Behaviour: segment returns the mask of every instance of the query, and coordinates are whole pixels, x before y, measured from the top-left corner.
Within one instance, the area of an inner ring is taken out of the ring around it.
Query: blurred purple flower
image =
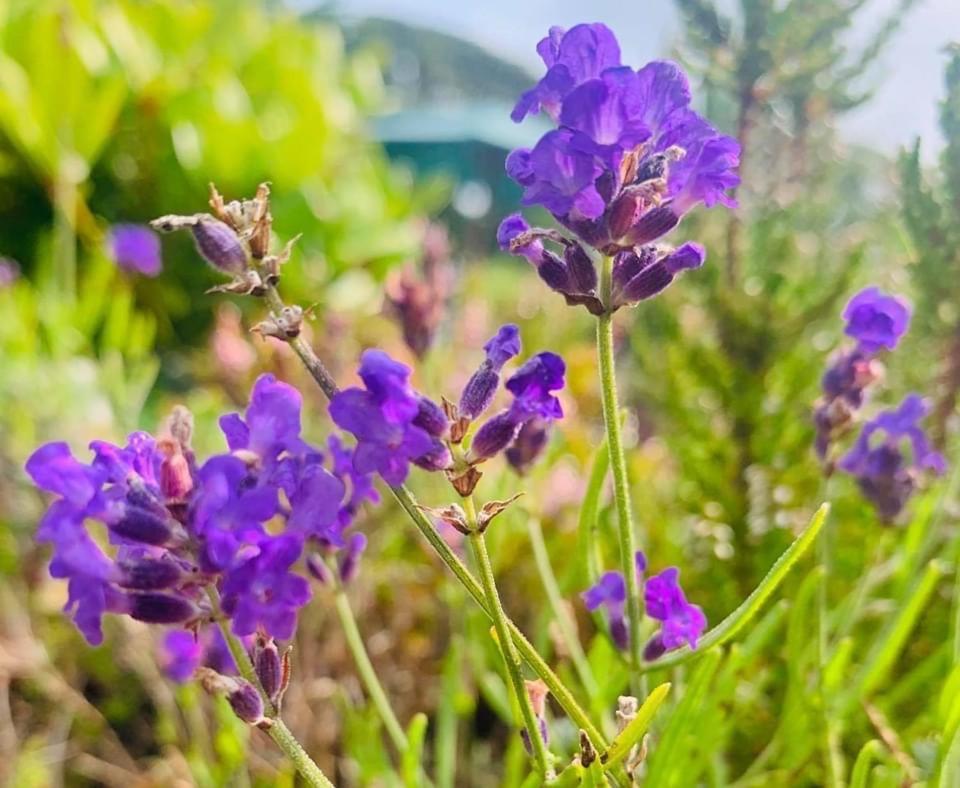
[[[20,267],[18,263],[11,258],[5,257],[0,257],[0,289],[8,287],[14,283],[20,277]]]
[[[680,647],[685,644],[695,650],[699,638],[706,626],[706,619],[700,607],[688,602],[679,584],[679,570],[675,567],[669,567],[662,572],[647,579],[644,588],[645,605],[647,614],[662,624],[660,631],[653,637],[644,650],[645,657],[649,660],[655,659],[663,653]]]
[[[839,463],[840,469],[854,476],[865,497],[873,504],[884,521],[891,522],[898,516],[915,490],[918,480],[926,470],[940,476],[946,469],[945,458],[933,449],[919,424],[930,408],[918,394],[910,394],[897,409],[882,412],[874,419],[866,423],[856,443]],[[904,443],[910,447],[909,456],[904,453]],[[878,442],[874,436],[882,437]]]
[[[108,255],[121,268],[132,273],[137,273],[150,277],[156,277],[162,269],[161,245],[158,237],[148,226],[135,224],[116,224],[111,227],[107,236]]]
[[[350,388],[338,393],[330,402],[330,414],[336,424],[356,437],[358,442],[354,455],[354,467],[361,473],[378,472],[389,485],[401,484],[407,477],[411,463],[421,460],[429,465],[447,466],[452,461],[436,430],[436,423],[423,417],[420,397],[409,383],[410,369],[378,349],[363,352],[359,373],[365,388]],[[430,412],[438,408],[432,402]]]
[[[910,321],[910,308],[902,299],[885,294],[876,287],[867,287],[854,296],[848,303],[842,317],[848,322],[844,332],[858,341],[858,350],[866,354],[872,354],[884,349],[893,350],[907,329]]]

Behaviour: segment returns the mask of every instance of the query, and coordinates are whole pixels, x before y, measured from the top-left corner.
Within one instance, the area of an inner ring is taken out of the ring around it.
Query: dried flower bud
[[[282,684],[282,666],[280,654],[274,639],[261,636],[256,644],[254,656],[254,664],[257,676],[265,693],[272,703],[275,703]]]
[[[586,732],[582,728],[579,732],[580,754],[580,763],[584,768],[588,768],[597,760],[597,753]]]
[[[164,456],[160,468],[160,477],[159,481],[161,492],[168,501],[184,501],[193,488],[193,480],[189,463],[181,448],[181,444],[173,438],[161,438],[157,443],[157,448]]]
[[[199,609],[190,601],[182,597],[159,593],[137,593],[128,595],[128,602],[130,607],[129,614],[132,618],[146,623],[159,624],[173,624],[185,622],[195,618],[199,613]]]

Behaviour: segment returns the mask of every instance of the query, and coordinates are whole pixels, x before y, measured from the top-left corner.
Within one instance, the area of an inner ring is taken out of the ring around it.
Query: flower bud
[[[306,557],[306,566],[310,574],[321,583],[325,585],[329,585],[331,581],[330,572],[322,556],[316,553],[312,553]]]
[[[449,420],[441,407],[425,396],[419,396],[418,401],[418,411],[412,422],[416,426],[420,427],[432,435],[439,437],[445,433],[449,425]]]
[[[680,222],[669,203],[651,209],[642,215],[622,237],[624,246],[636,246],[650,243],[660,238]]]
[[[133,590],[150,591],[159,590],[172,587],[178,584],[184,575],[181,569],[173,560],[159,558],[142,557],[119,562],[118,567],[121,573],[121,578],[118,584],[122,587]]]
[[[491,403],[499,386],[500,378],[498,372],[488,363],[484,363],[471,377],[464,388],[459,403],[459,414],[465,418],[472,420],[484,412]]]
[[[595,291],[598,283],[597,273],[592,260],[585,250],[578,243],[570,243],[564,251],[564,260],[566,264],[573,284],[577,293],[589,294]]]
[[[350,538],[347,545],[346,550],[341,560],[339,570],[342,583],[347,584],[353,580],[358,571],[360,558],[367,545],[367,539],[365,535],[361,533],[355,533]]]
[[[154,593],[137,593],[128,595],[128,602],[130,607],[129,614],[132,618],[146,623],[159,624],[169,624],[182,623],[195,618],[198,614],[198,608],[190,601],[181,597],[168,594]]]
[[[453,463],[453,458],[447,446],[441,440],[434,438],[434,448],[422,455],[413,459],[413,461],[417,466],[429,471],[436,471],[445,470],[451,467]]]
[[[160,468],[160,477],[159,481],[161,492],[168,501],[184,501],[193,488],[193,480],[189,463],[181,448],[181,444],[172,438],[158,439],[157,446],[158,450],[164,455]]]
[[[271,638],[260,638],[255,649],[254,659],[256,674],[265,693],[272,703],[276,703],[277,697],[282,687],[283,671],[281,657],[275,641]]]
[[[197,249],[201,256],[217,269],[235,276],[243,273],[247,265],[247,254],[235,231],[225,223],[211,217],[201,217],[191,228]]]
[[[146,544],[158,546],[167,543],[174,534],[168,517],[160,514],[155,510],[127,504],[124,508],[122,517],[116,522],[109,525],[110,530],[116,535],[129,540]]]
[[[546,446],[549,438],[549,421],[536,417],[524,423],[512,444],[505,452],[506,459],[515,472],[521,475],[525,474],[542,453]]]
[[[509,410],[505,410],[489,419],[477,432],[472,442],[467,459],[472,464],[481,462],[494,456],[504,449],[516,438],[520,425],[516,418]]]

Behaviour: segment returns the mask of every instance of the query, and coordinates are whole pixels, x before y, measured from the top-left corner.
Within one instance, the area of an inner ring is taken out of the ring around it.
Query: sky
[[[470,39],[496,54],[537,71],[542,68],[534,50],[535,43],[551,25],[571,26],[581,21],[603,21],[619,35],[625,61],[636,65],[669,53],[672,44],[680,39],[680,23],[671,0],[593,0],[588,4],[571,0],[483,0],[465,3],[447,0],[337,0],[337,8],[346,17],[383,16],[429,27]],[[943,95],[944,47],[951,42],[960,42],[960,0],[919,0],[879,62],[874,65],[868,84],[876,88],[874,99],[845,117],[841,127],[849,139],[867,143],[890,153],[922,136],[927,159],[943,146],[937,123],[937,105]],[[852,45],[864,40],[901,0],[868,0],[851,35]],[[721,8],[731,0],[721,0]]]

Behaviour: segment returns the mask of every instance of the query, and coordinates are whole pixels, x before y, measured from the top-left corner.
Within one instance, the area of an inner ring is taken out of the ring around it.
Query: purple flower
[[[20,277],[20,267],[18,263],[11,258],[0,256],[0,290],[10,286]]]
[[[706,626],[706,619],[700,607],[688,602],[678,582],[679,570],[675,567],[669,567],[662,572],[647,579],[644,590],[646,611],[649,616],[661,622],[661,629],[645,647],[645,658],[655,659],[666,651],[678,648],[686,644],[695,650],[699,638]]]
[[[903,300],[883,293],[876,287],[868,287],[862,290],[849,301],[842,316],[847,322],[845,333],[858,341],[858,349],[863,353],[873,354],[882,349],[893,350],[908,328],[910,317],[910,308]]]
[[[162,271],[162,263],[160,241],[156,234],[147,226],[134,224],[118,224],[111,227],[107,237],[108,253],[111,258],[120,268],[133,273],[139,273],[149,277],[156,277]]]
[[[191,679],[195,671],[203,662],[204,648],[198,636],[192,632],[181,630],[175,630],[168,633],[163,640],[160,660],[161,668],[167,676],[177,683],[183,683]]]
[[[510,117],[517,123],[528,115],[543,110],[555,119],[560,111],[562,101],[571,90],[585,81],[599,76],[603,71],[620,65],[620,54],[619,45],[612,31],[604,24],[580,24],[567,31],[559,27],[552,27],[547,36],[538,43],[537,50],[548,70],[538,84],[521,96]]]
[[[278,639],[289,639],[295,628],[297,611],[312,597],[309,584],[305,578],[290,571],[302,552],[303,540],[295,534],[288,533],[279,536],[262,538],[258,543],[247,548],[250,555],[226,572],[222,588],[222,607],[232,619],[232,630],[239,635],[252,635],[259,629]]]
[[[450,460],[437,436],[416,423],[421,411],[421,398],[409,383],[410,369],[379,350],[366,350],[362,356],[359,374],[366,388],[351,388],[338,393],[330,403],[330,414],[336,424],[356,437],[358,442],[354,455],[354,465],[359,473],[377,472],[391,485],[402,484],[408,473],[410,463],[421,459],[448,466]]]
[[[846,322],[845,333],[858,341],[855,348],[842,351],[833,358],[821,382],[823,395],[814,408],[815,449],[821,460],[826,458],[834,441],[853,424],[855,414],[863,406],[867,389],[883,376],[883,366],[875,357],[884,349],[893,350],[908,328],[910,311],[904,300],[882,293],[877,287],[867,287],[850,299],[842,315]]]
[[[611,637],[618,649],[625,651],[629,645],[629,632],[625,615],[627,590],[626,583],[622,574],[616,571],[611,571],[602,575],[595,585],[591,587],[580,595],[588,611],[593,612],[603,606],[609,623]]]
[[[562,359],[554,353],[544,352],[531,357],[507,380],[506,387],[514,396],[511,405],[485,422],[474,436],[467,459],[474,464],[487,460],[505,449],[514,441],[523,425],[535,417],[546,420],[560,419],[563,414],[559,400],[552,392],[561,389],[564,384],[565,365]]]
[[[917,481],[925,470],[941,476],[946,470],[946,463],[943,457],[932,448],[919,423],[928,414],[929,406],[918,394],[908,395],[896,410],[885,411],[866,424],[854,446],[839,462],[840,469],[854,476],[862,492],[873,503],[884,522],[891,522],[900,514],[916,487]],[[904,452],[905,445],[909,447],[909,455]]]
[[[652,246],[645,246],[619,253],[614,260],[612,276],[612,307],[615,309],[625,305],[632,305],[652,297],[666,288],[680,272],[702,266],[706,258],[706,251],[700,244],[689,242],[671,251],[663,252]]]
[[[626,298],[630,304],[661,291],[679,270],[701,265],[704,257],[701,247],[685,244],[672,261],[670,252],[643,252],[638,248],[656,241],[673,228],[696,204],[735,206],[729,192],[738,185],[739,143],[721,133],[690,108],[691,96],[687,77],[676,63],[655,60],[637,71],[620,64],[619,48],[611,32],[603,25],[581,25],[566,33],[555,29],[538,47],[549,70],[542,81],[522,97],[512,115],[515,121],[543,108],[559,124],[531,148],[514,150],[505,161],[508,175],[524,188],[523,204],[543,206],[583,242],[610,256],[622,252],[640,256],[651,253],[671,261],[649,271]],[[557,257],[543,248],[542,237],[566,244],[562,237],[541,231],[526,235],[530,242],[508,243],[526,230],[511,216],[497,233],[501,246],[532,261],[549,286],[567,295],[568,302],[596,310],[592,302],[571,296],[592,292],[572,289]]]
[[[461,395],[458,412],[461,417],[472,420],[482,414],[492,402],[500,381],[499,373],[506,362],[521,352],[521,345],[518,326],[511,324],[506,324],[499,329],[496,335],[485,344],[486,359],[479,369],[469,379]]]
[[[550,420],[534,417],[524,423],[513,442],[505,452],[506,459],[512,468],[520,475],[525,475],[543,452],[549,440]]]

